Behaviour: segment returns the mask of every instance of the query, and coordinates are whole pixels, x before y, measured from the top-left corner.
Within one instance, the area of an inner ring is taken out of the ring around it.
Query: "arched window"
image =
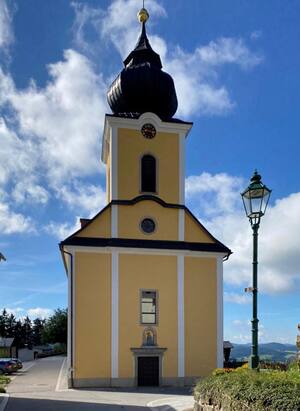
[[[142,157],[141,162],[141,191],[144,192],[150,192],[155,193],[156,191],[156,159],[151,155],[147,154]]]

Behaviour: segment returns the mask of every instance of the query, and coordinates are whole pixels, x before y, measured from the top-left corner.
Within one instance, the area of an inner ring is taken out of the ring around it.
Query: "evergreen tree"
[[[15,325],[14,332],[15,341],[14,341],[17,347],[18,348],[22,348],[24,347],[23,334],[23,329],[22,322],[19,318],[19,320],[17,320]]]
[[[32,327],[32,323],[29,317],[28,316],[23,320],[22,327],[22,343],[29,348],[31,348],[33,343],[33,336]]]
[[[67,309],[57,309],[51,317],[46,321],[43,332],[43,343],[62,343],[67,344]]]
[[[1,315],[0,316],[0,337],[7,337],[8,319],[8,314],[5,308],[4,308]]]
[[[45,320],[42,320],[38,318],[36,318],[33,322],[32,338],[33,344],[34,345],[41,345],[42,343],[42,338],[45,322]]]
[[[11,337],[15,338],[15,334],[16,320],[15,316],[12,313],[8,316],[7,321],[7,327],[6,331],[7,337]]]

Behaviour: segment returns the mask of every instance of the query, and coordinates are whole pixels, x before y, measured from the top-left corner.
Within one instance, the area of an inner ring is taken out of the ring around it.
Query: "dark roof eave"
[[[226,254],[228,256],[233,252],[221,243],[206,243],[190,242],[178,241],[156,240],[143,240],[139,239],[117,238],[103,238],[81,237],[72,237],[65,240],[60,243],[61,246],[73,246],[96,247],[113,247],[136,248],[162,249],[173,250],[199,251],[208,252],[217,252]]]

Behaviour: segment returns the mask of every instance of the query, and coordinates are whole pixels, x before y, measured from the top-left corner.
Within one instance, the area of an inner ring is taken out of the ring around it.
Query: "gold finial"
[[[137,16],[140,23],[143,23],[147,21],[149,17],[149,14],[147,10],[143,7],[138,13]]]

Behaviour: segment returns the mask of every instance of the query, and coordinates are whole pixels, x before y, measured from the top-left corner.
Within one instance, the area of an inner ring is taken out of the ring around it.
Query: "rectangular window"
[[[157,295],[156,291],[142,291],[141,294],[141,323],[144,324],[156,324],[157,322]]]

